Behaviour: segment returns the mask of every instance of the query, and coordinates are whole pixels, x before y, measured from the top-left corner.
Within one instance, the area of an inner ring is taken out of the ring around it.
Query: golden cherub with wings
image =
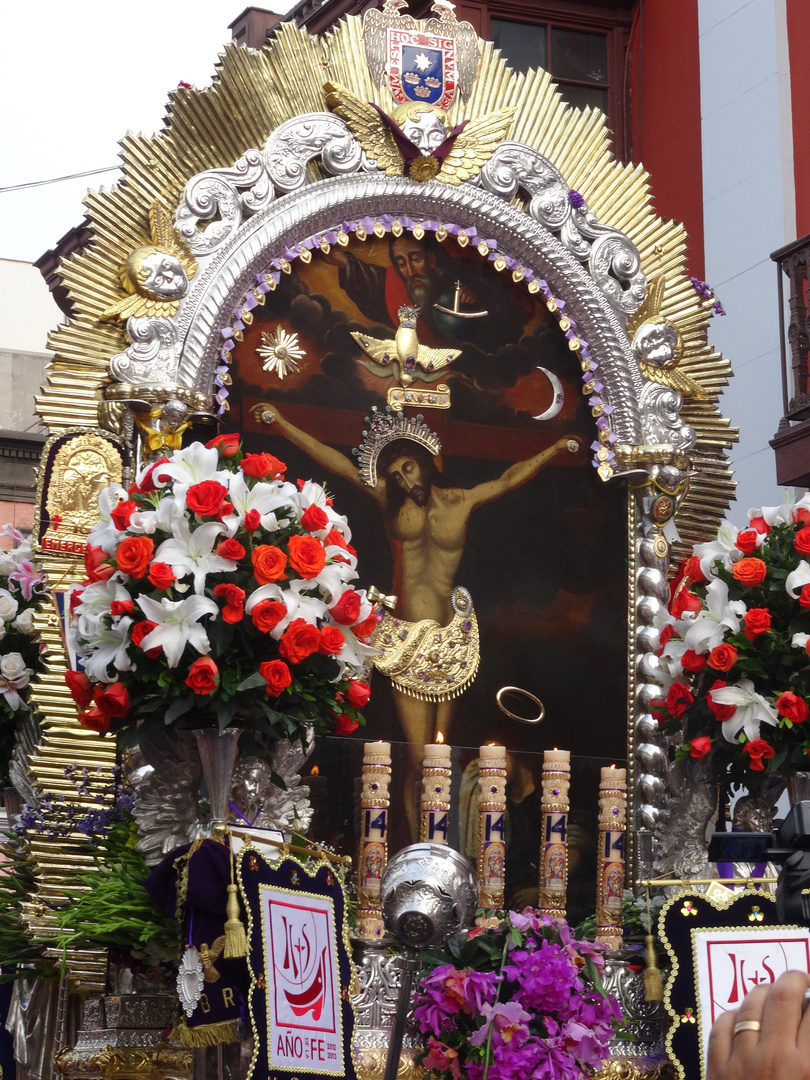
[[[197,270],[197,263],[190,251],[174,230],[170,212],[156,200],[149,210],[151,242],[136,249],[128,257],[120,272],[121,284],[127,295],[103,312],[102,319],[125,321],[131,317],[167,318],[175,314],[189,287],[189,280]]]
[[[450,130],[446,112],[422,102],[411,102],[398,106],[390,117],[375,104],[364,101],[340,84],[326,83],[327,101],[331,108],[344,119],[368,156],[376,161],[377,167],[388,175],[407,175],[416,180],[434,179],[455,186],[477,175],[507,134],[515,112],[515,107],[504,108],[472,122],[467,120]]]
[[[666,282],[664,274],[659,274],[649,282],[646,296],[634,314],[628,319],[627,326],[628,335],[632,336],[632,346],[643,377],[660,385],[671,387],[690,397],[700,398],[704,396],[703,388],[693,378],[678,369],[684,350],[683,338],[676,326],[660,314]]]

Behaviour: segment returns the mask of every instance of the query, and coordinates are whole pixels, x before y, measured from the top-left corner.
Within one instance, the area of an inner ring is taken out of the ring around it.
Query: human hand
[[[468,305],[478,305],[478,296],[468,285],[462,285],[459,291],[459,302]]]
[[[557,441],[554,448],[559,452],[565,450],[573,455],[581,449],[581,443],[579,439],[568,436]]]
[[[773,985],[755,987],[745,998],[739,1010],[730,1010],[719,1017],[712,1027],[708,1049],[707,1080],[810,1080],[810,1014],[802,1015],[802,1003],[805,992],[810,986],[810,975],[797,971],[788,971],[780,976]],[[752,1026],[740,1029],[743,1024]]]

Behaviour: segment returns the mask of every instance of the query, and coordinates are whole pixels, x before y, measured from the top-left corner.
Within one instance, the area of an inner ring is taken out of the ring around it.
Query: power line
[[[3,187],[0,187],[0,193],[27,189],[56,183],[83,177],[95,175],[118,170],[121,166],[117,165],[98,169],[89,170],[55,178],[20,184]]]

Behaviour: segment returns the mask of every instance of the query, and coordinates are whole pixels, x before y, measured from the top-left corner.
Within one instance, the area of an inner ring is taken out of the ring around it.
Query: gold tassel
[[[181,1019],[174,1027],[168,1041],[179,1041],[183,1047],[191,1049],[218,1045],[222,1043],[237,1042],[239,1038],[236,1019],[218,1022],[213,1024],[196,1026],[192,1028],[186,1025],[185,1019]]]
[[[663,1001],[663,989],[661,973],[657,965],[654,938],[653,934],[648,934],[645,939],[646,943],[646,967],[644,974],[645,1002]]]
[[[227,920],[224,928],[225,934],[224,957],[229,958],[245,957],[247,950],[247,944],[244,926],[240,919],[240,909],[238,895],[238,886],[233,882],[226,887],[228,892],[227,909]]]

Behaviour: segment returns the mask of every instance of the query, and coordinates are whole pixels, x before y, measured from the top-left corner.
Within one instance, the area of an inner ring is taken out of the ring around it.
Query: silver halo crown
[[[430,452],[434,457],[439,454],[441,447],[439,437],[425,425],[422,414],[408,418],[402,413],[394,413],[389,410],[382,412],[372,406],[371,416],[365,418],[369,428],[363,431],[363,440],[359,447],[352,450],[353,455],[358,458],[358,467],[364,483],[370,487],[375,487],[377,482],[377,463],[380,453],[384,447],[398,440],[408,440],[416,443]]]
[[[418,306],[403,305],[398,308],[398,317],[401,326],[407,328],[416,328],[418,316],[420,310]]]

